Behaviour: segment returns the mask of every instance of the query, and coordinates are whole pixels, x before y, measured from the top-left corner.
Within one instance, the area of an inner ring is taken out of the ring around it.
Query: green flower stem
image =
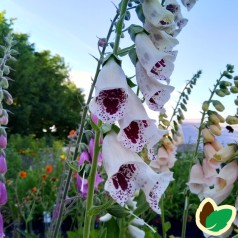
[[[164,205],[164,194],[161,198],[160,202],[161,216],[162,230],[162,237],[165,238],[167,237],[165,226],[165,220]]]
[[[88,189],[87,200],[85,217],[84,224],[83,238],[89,238],[91,225],[92,215],[89,215],[88,212],[91,208],[93,205],[94,187],[95,180],[96,176],[98,161],[98,155],[101,148],[100,143],[99,145],[100,135],[100,130],[98,129],[95,134],[94,148],[94,152],[92,161],[92,165],[89,177],[88,178]]]
[[[117,55],[117,52],[119,48],[119,45],[122,31],[123,25],[124,20],[126,11],[127,9],[127,7],[129,0],[122,0],[120,10],[120,18],[117,24],[116,29],[116,37],[113,49],[113,53],[116,55]]]
[[[103,48],[100,56],[100,60],[98,62],[95,74],[86,104],[84,108],[81,120],[79,131],[77,138],[76,145],[72,161],[76,161],[78,155],[79,145],[81,142],[83,134],[84,129],[84,125],[88,110],[88,106],[86,106],[90,103],[95,86],[100,70],[104,57],[105,51],[107,47],[107,43]],[[64,206],[64,202],[68,192],[70,184],[73,171],[70,167],[67,176],[65,186],[63,191],[62,200],[60,201],[58,213],[58,218],[56,221],[55,227],[52,228],[55,230],[51,231],[52,233],[52,238],[57,238],[57,235],[62,221]],[[119,13],[117,13],[112,21],[106,38],[106,42],[108,42],[113,31],[113,27],[119,15]]]
[[[201,138],[202,125],[204,122],[205,117],[207,113],[208,112],[204,111],[202,113],[202,117],[200,123],[199,129],[198,130],[198,134],[196,146],[195,150],[193,154],[193,158],[191,162],[189,172],[191,169],[193,164],[197,161],[200,161],[198,162],[202,163],[202,161],[199,157],[198,159],[198,150]],[[181,238],[185,238],[186,233],[187,217],[189,208],[189,204],[190,192],[188,191],[185,196],[185,201],[183,217],[182,232]],[[208,108],[209,106],[217,88],[219,85],[221,80],[224,75],[225,74],[221,74],[220,78],[217,80],[215,85],[213,91],[211,91],[211,94],[208,100],[207,99],[208,104]]]
[[[125,233],[125,220],[126,219],[122,218],[120,219],[119,220],[119,238],[126,238]]]

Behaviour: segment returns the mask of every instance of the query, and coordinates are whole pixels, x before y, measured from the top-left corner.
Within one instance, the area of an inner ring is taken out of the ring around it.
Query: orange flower
[[[46,165],[45,170],[46,168],[47,173],[52,173],[53,169],[52,165]]]
[[[19,174],[20,178],[24,179],[25,178],[27,177],[27,172],[25,171],[21,171]]]
[[[36,192],[37,190],[36,186],[35,188],[34,186],[31,190],[32,192]]]
[[[69,135],[68,133],[68,138],[72,138],[76,135],[76,131],[74,130],[70,130]]]
[[[49,176],[47,174],[43,174],[42,176],[42,180],[43,178],[44,180]]]

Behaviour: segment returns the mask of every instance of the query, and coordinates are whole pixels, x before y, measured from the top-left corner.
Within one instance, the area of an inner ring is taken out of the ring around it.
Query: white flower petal
[[[160,214],[160,210],[158,204],[160,198],[165,191],[169,183],[172,179],[172,172],[157,174],[135,153],[125,148],[117,141],[115,133],[108,133],[104,139],[102,150],[104,160],[103,161],[104,167],[108,175],[108,179],[105,184],[105,190],[109,192],[113,199],[115,199],[119,204],[124,205],[128,199],[132,197],[135,192],[139,189],[143,190],[146,196],[147,201],[152,209],[156,212]]]
[[[157,0],[144,0],[142,4],[142,7],[145,18],[148,21],[153,25],[156,27],[161,27],[168,26],[172,23],[174,19],[174,15],[169,11],[162,7],[159,1]]]
[[[90,103],[89,106],[91,113],[95,115],[105,123],[113,123],[123,117],[125,112],[126,106],[128,102],[128,98],[127,89],[128,87],[125,74],[119,65],[111,58],[103,67],[99,74],[97,82],[95,88],[95,96]]]
[[[133,238],[144,238],[145,236],[145,232],[142,230],[132,225],[129,225],[128,230],[130,234]]]
[[[139,218],[134,218],[131,222],[131,224],[136,225],[142,226],[146,223],[145,222],[143,219]]]
[[[149,36],[151,40],[157,49],[161,51],[171,51],[173,47],[177,45],[179,42],[177,39],[170,35],[166,32],[155,27],[148,22],[146,20],[143,26],[145,30],[149,32],[150,34]]]
[[[175,87],[168,85],[166,85],[161,83],[153,77],[149,77],[140,62],[139,61],[136,65],[136,79],[139,87],[145,99],[147,104],[150,109],[155,111],[159,111],[163,109],[164,105],[170,98],[170,96]]]
[[[186,7],[189,12],[193,7],[197,1],[198,0],[181,0],[182,4]]]
[[[147,143],[147,145],[149,150],[153,148],[153,147],[162,137],[167,131],[163,130],[159,130],[155,125],[155,121],[149,118],[140,100],[130,88],[128,89],[129,95],[129,101],[128,108],[127,112],[123,118],[118,122],[120,126],[120,131],[118,135],[118,140],[127,148],[135,152],[140,152]]]
[[[136,35],[135,41],[136,49],[136,53],[140,62],[145,69],[149,77],[153,77],[157,79],[162,80],[168,83],[169,83],[169,78],[171,75],[173,71],[174,67],[173,61],[174,61],[176,57],[170,53],[167,53],[160,51],[156,48],[151,40],[148,35],[144,33],[141,33]]]
[[[112,215],[108,213],[103,216],[98,219],[102,222],[106,222],[109,221],[112,217]]]

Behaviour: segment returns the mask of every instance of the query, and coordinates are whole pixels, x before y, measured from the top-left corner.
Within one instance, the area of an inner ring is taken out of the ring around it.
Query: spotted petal
[[[165,103],[170,99],[170,95],[174,88],[173,86],[163,84],[154,78],[148,76],[145,70],[140,63],[139,61],[136,65],[136,79],[139,87],[146,101],[146,103],[151,110],[157,111],[161,111],[163,108]]]
[[[145,69],[149,77],[153,77],[157,79],[165,81],[169,84],[169,78],[173,72],[174,66],[173,62],[177,56],[170,53],[167,53],[160,51],[156,48],[151,40],[148,35],[144,33],[139,33],[141,34],[137,34],[135,39],[136,51],[138,58],[141,64]]]
[[[169,11],[162,7],[159,1],[157,0],[144,0],[142,4],[142,7],[145,18],[148,21],[153,25],[156,27],[170,26],[169,25],[173,23],[174,18],[173,14]]]
[[[94,114],[105,123],[113,123],[123,117],[125,112],[126,106],[128,101],[127,88],[128,88],[125,74],[121,68],[114,60],[115,59],[110,59],[103,67],[99,74],[97,82],[95,88],[95,96],[88,106],[92,114]]]
[[[170,35],[166,32],[165,31],[155,27],[148,22],[146,20],[143,26],[145,30],[149,32],[150,34],[149,36],[151,40],[155,46],[158,50],[166,52],[167,51],[171,51],[173,47],[177,45],[179,42],[177,39]]]
[[[172,179],[172,172],[169,172],[157,174],[135,153],[123,147],[117,140],[115,133],[111,132],[112,133],[107,134],[104,140],[102,148],[103,158],[104,156],[103,164],[107,174],[108,178],[105,184],[105,190],[121,205],[125,205],[126,201],[132,197],[137,190],[142,189],[146,195],[146,199],[152,209],[156,212],[160,214],[160,210],[158,204],[159,200],[166,189],[169,183]]]
[[[126,148],[131,150],[135,152],[140,152],[147,143],[148,149],[152,149],[154,145],[158,142],[167,131],[158,129],[155,124],[155,120],[150,119],[147,114],[140,100],[131,89],[128,89],[129,95],[128,113],[124,117],[123,119],[119,120],[120,130],[118,135],[118,139]]]

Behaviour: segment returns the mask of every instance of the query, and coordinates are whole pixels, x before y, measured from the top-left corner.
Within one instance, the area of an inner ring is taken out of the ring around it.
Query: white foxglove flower
[[[147,114],[140,100],[133,91],[132,89],[128,88],[128,100],[129,100],[127,113],[125,115],[122,119],[118,121],[120,127],[120,131],[118,135],[118,139],[126,148],[131,150],[135,152],[140,152],[146,144],[149,150],[153,148],[156,143],[160,140],[167,131],[158,129],[155,124],[155,120],[150,119]]]
[[[156,48],[151,40],[147,34],[143,33],[138,33],[140,34],[137,34],[135,39],[136,51],[137,56],[140,62],[145,69],[149,77],[153,77],[157,79],[167,81],[165,82],[169,83],[169,78],[171,75],[173,71],[174,67],[173,61],[175,60],[176,56],[176,55],[171,54],[160,51]]]
[[[182,4],[186,7],[189,12],[193,7],[197,1],[198,0],[181,0]]]
[[[169,34],[165,31],[155,27],[148,22],[146,20],[143,27],[146,31],[150,33],[149,36],[151,40],[157,49],[164,52],[171,51],[173,47],[177,45],[179,42],[178,40]]]
[[[142,219],[138,217],[136,218],[134,218],[131,222],[131,224],[135,225],[142,226],[145,224],[145,221]]]
[[[128,97],[127,90],[128,86],[127,84],[126,77],[121,67],[116,63],[114,59],[110,59],[103,67],[99,74],[95,88],[95,96],[90,103],[89,106],[91,113],[95,115],[101,120],[105,123],[113,123],[123,117],[126,110],[125,111],[128,101]]]
[[[148,21],[154,26],[157,27],[161,27],[168,26],[172,23],[174,19],[174,15],[169,11],[162,7],[159,1],[157,0],[144,0],[142,4],[142,7],[145,18]]]
[[[146,103],[150,109],[156,111],[160,111],[163,109],[164,105],[170,98],[170,96],[175,87],[172,86],[163,84],[158,81],[154,78],[148,76],[145,70],[140,63],[141,62],[137,62],[136,67],[136,79],[139,87],[145,99]]]
[[[133,238],[144,238],[145,236],[145,232],[137,227],[132,225],[129,225],[128,230],[128,231]]]
[[[104,158],[103,163],[105,170],[108,176],[108,178],[105,184],[105,190],[109,192],[110,196],[118,203],[123,206],[133,195],[138,189],[142,189],[146,195],[146,199],[150,206],[156,213],[160,214],[161,212],[158,205],[159,200],[169,184],[169,182],[173,180],[172,172],[167,172],[158,174],[153,171],[137,154],[125,148],[121,144],[117,139],[117,136],[113,131],[105,136],[102,147],[102,153]]]
[[[105,222],[109,221],[112,217],[112,215],[108,213],[105,214],[105,215],[99,218],[99,219],[101,222]]]

